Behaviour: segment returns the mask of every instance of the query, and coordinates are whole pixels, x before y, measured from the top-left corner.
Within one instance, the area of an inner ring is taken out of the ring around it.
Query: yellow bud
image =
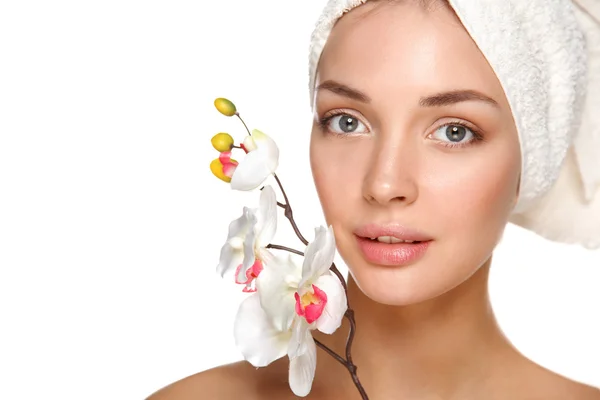
[[[212,145],[217,151],[222,152],[230,151],[234,143],[234,140],[231,135],[222,132],[215,135],[211,140]]]
[[[210,165],[211,172],[218,178],[224,181],[229,183],[231,180],[231,178],[224,174],[223,169],[223,165],[219,159],[217,158],[212,161]],[[237,165],[237,161],[233,159],[230,160]]]
[[[211,171],[213,175],[222,180],[226,182],[230,182],[231,178],[224,175],[223,170],[223,166],[219,159],[215,159],[211,162],[210,167]]]
[[[229,100],[225,98],[219,98],[215,99],[214,104],[218,111],[224,115],[229,116],[231,116],[235,115],[236,111],[237,111],[235,105]]]

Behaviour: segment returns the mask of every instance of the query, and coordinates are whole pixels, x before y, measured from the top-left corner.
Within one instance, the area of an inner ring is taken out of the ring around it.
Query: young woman
[[[532,168],[526,158],[522,120],[516,117],[518,106],[501,82],[493,64],[473,39],[469,21],[462,21],[455,7],[444,1],[363,1],[346,10],[320,44],[311,77],[311,92],[314,114],[310,151],[312,173],[327,222],[333,226],[338,251],[350,269],[347,296],[360,325],[352,347],[353,361],[359,368],[359,378],[371,399],[491,399],[600,400],[599,389],[563,377],[534,363],[518,351],[500,330],[489,299],[488,278],[494,251],[509,221],[521,221],[523,227],[532,222],[514,213],[524,200],[536,200],[529,196],[531,181],[524,181],[525,168]],[[179,381],[150,396],[150,400],[215,398],[276,399],[295,398],[288,385],[288,361],[284,357],[259,370],[244,362],[219,367]],[[347,370],[319,349],[317,368],[309,399],[360,399]],[[344,324],[333,336],[314,331],[314,338],[343,355],[348,326]],[[518,47],[517,38],[505,36],[511,46]],[[345,2],[332,0],[329,11],[338,6]]]

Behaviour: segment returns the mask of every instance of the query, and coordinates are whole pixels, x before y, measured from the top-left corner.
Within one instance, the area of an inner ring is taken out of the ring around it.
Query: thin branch
[[[351,352],[351,348],[354,338],[356,327],[356,323],[354,317],[354,312],[352,309],[348,308],[345,314],[345,316],[351,324],[350,329],[346,347],[346,357],[348,365],[349,370],[355,385],[359,391],[363,399],[369,399],[358,377],[357,373],[357,368],[354,364],[352,360]]]
[[[289,219],[296,234],[303,243],[303,244],[307,245],[308,243],[308,241],[303,237],[298,228],[296,224],[291,215],[291,211],[289,214],[286,212],[286,217]]]
[[[265,247],[275,249],[287,251],[301,256],[304,256],[304,253],[300,251],[284,246],[273,244],[269,244]]]
[[[347,285],[341,273],[337,268],[334,262],[332,265],[330,269],[338,278],[340,281],[343,287],[345,292],[347,292]],[[347,304],[349,308],[349,303],[347,303]]]
[[[289,200],[285,191],[283,188],[282,184],[277,175],[277,174],[274,173],[273,175],[276,180],[279,187],[284,197],[285,203],[288,207],[291,207],[290,204]]]
[[[328,347],[321,342],[316,339],[313,338],[317,346],[318,346],[324,350],[345,367],[347,367],[347,363],[345,359],[336,353]]]
[[[235,115],[238,117],[246,129],[246,130],[251,137],[251,133],[243,119],[241,118],[240,114],[236,111]]]
[[[308,241],[304,238],[299,229],[293,217],[293,212],[289,200],[281,182],[275,172],[273,175],[284,197],[285,203],[283,207],[285,210],[284,215],[290,222],[294,231],[303,244],[307,245]]]
[[[351,352],[351,348],[354,338],[355,333],[356,325],[354,317],[354,311],[348,308],[344,316],[347,318],[350,324],[350,328],[346,346],[346,359],[350,365],[354,365],[352,359]]]

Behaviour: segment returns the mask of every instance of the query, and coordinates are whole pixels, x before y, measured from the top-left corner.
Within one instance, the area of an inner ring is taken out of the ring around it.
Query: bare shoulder
[[[266,393],[280,392],[284,395],[283,387],[288,384],[282,385],[276,378],[273,372],[274,368],[256,368],[244,361],[240,361],[210,369],[184,378],[172,383],[149,396],[146,400],[197,400],[201,399],[232,400],[246,399],[250,400],[257,399],[264,399]]]
[[[600,400],[600,388],[585,384],[571,379],[542,367],[537,365],[536,371],[529,376],[528,386],[532,389],[530,393],[535,393],[536,398],[547,400]]]
[[[574,400],[600,400],[600,388],[595,387],[562,377],[562,380],[555,381],[554,383],[549,385],[546,391],[548,399],[552,399],[561,400],[565,399]]]
[[[554,390],[554,398],[559,399],[586,400],[600,400],[600,388],[599,388],[582,383],[574,381],[560,375],[559,377],[553,386]]]
[[[146,400],[194,400],[206,398],[217,399],[233,399],[246,398],[251,399],[251,391],[247,389],[248,384],[251,380],[250,375],[253,369],[251,365],[245,362],[236,362],[207,370],[184,378],[172,383],[149,396]]]

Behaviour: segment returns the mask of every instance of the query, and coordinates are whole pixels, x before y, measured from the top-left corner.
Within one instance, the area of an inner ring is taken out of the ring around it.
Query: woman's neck
[[[482,386],[493,374],[492,365],[503,365],[502,360],[514,360],[519,355],[501,332],[491,307],[488,289],[488,280],[491,257],[477,272],[459,286],[436,298],[417,304],[406,306],[389,306],[376,303],[364,295],[350,276],[348,283],[348,297],[355,314],[357,328],[352,348],[352,357],[362,384],[372,398],[433,398],[471,397],[467,392]],[[317,380],[325,379],[331,388],[332,379],[339,379],[353,388],[348,371],[330,357],[319,351],[318,361]],[[349,325],[345,319],[343,326],[331,336],[315,331],[314,337],[343,356]],[[357,389],[347,388],[348,392]]]

